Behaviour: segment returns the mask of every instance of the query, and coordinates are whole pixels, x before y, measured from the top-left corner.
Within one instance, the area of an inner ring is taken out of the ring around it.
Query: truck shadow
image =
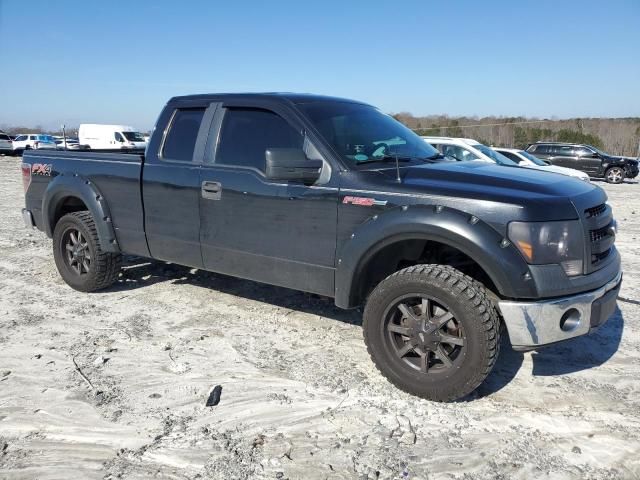
[[[126,257],[122,276],[116,284],[105,291],[124,291],[144,287],[161,282],[171,282],[175,284],[189,284],[254,301],[262,302],[285,309],[319,316],[349,324],[358,325],[362,323],[361,310],[343,310],[335,306],[331,298],[251,281],[168,263],[133,257]],[[501,352],[494,368],[485,381],[470,397],[481,398],[499,391],[513,380],[523,364],[524,356],[530,354],[533,361],[532,375],[537,376],[551,376],[568,374],[596,367],[608,361],[618,350],[624,326],[622,313],[618,307],[608,322],[591,335],[580,337],[525,354],[512,349],[506,331],[502,335]]]
[[[263,302],[282,308],[321,316],[344,323],[360,325],[362,321],[360,312],[356,310],[344,310],[335,306],[333,299],[317,295],[215,273],[169,263],[136,257],[126,257],[122,274],[118,282],[104,292],[125,291],[149,286],[156,283],[169,282],[176,284],[187,284],[194,285],[250,300]]]
[[[570,341],[551,346],[532,353],[534,376],[551,376],[572,373],[596,367],[605,363],[617,352],[621,340],[624,327],[624,319],[620,308],[616,307],[614,314],[607,322],[594,333],[574,339]]]
[[[592,334],[576,338],[530,352],[533,364],[532,376],[553,376],[569,374],[593,368],[601,365],[608,361],[618,350],[624,327],[624,319],[621,311],[617,306],[614,314],[602,327]],[[521,368],[526,353],[516,351],[511,348],[506,331],[502,338],[500,355],[492,372],[474,394],[478,397],[484,397],[499,391],[511,382]]]

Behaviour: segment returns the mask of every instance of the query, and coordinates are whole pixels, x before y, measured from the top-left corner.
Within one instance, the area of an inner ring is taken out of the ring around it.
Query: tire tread
[[[381,368],[376,361],[369,335],[369,329],[363,328],[364,336],[368,351],[378,370],[382,375],[399,388],[411,394],[432,400],[444,402],[463,399],[476,389],[486,378],[491,371],[498,357],[500,348],[500,321],[498,313],[489,296],[486,287],[480,282],[450,266],[434,264],[418,264],[398,271],[390,275],[377,286],[372,295],[379,289],[383,290],[389,287],[416,277],[441,281],[458,294],[466,297],[477,313],[476,317],[482,324],[485,335],[487,350],[484,365],[479,365],[471,379],[456,389],[451,389],[427,396],[419,389],[400,384],[390,375]],[[367,309],[365,306],[365,320]]]

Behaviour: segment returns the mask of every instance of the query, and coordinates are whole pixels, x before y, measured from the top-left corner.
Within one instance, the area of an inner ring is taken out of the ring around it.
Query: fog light
[[[559,325],[561,329],[566,332],[570,332],[576,329],[580,325],[581,317],[580,313],[576,308],[571,308],[564,313],[561,317]]]

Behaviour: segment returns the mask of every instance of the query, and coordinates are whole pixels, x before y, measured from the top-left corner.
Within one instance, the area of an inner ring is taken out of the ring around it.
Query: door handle
[[[217,182],[207,181],[203,181],[201,188],[201,194],[204,199],[217,200],[221,200],[222,188],[221,183]]]

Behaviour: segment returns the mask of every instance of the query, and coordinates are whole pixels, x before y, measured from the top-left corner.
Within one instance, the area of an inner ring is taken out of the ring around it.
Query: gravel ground
[[[625,278],[615,316],[594,335],[531,353],[515,353],[506,344],[493,374],[468,402],[435,404],[401,393],[384,380],[370,362],[362,338],[359,311],[341,312],[329,299],[143,259],[130,258],[119,283],[103,293],[77,294],[63,283],[54,266],[50,241],[42,232],[25,230],[20,215],[23,197],[18,158],[0,157],[0,478],[150,478],[287,478],[532,479],[536,478],[593,479],[640,478],[640,371],[639,280],[640,190],[635,181],[613,186],[599,183],[608,193],[621,228],[617,243],[623,257]],[[221,402],[215,407],[204,406],[213,386],[222,385]]]

